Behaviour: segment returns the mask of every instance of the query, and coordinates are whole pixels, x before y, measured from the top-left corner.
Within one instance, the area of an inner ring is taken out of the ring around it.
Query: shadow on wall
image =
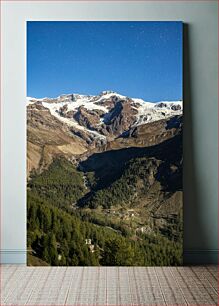
[[[199,191],[197,171],[195,145],[194,136],[193,115],[195,111],[193,101],[191,86],[190,56],[189,26],[188,24],[184,24],[183,49],[183,95],[184,111],[183,150],[184,161],[183,182],[184,204],[184,264],[199,264],[204,262],[209,255],[204,253],[201,249],[197,251],[197,247],[199,248],[200,241],[207,241],[208,237],[202,223],[201,212]]]

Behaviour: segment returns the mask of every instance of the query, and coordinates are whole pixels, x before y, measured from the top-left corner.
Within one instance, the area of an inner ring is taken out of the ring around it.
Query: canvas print
[[[169,266],[182,264],[183,235],[182,144],[183,112],[182,89],[182,22],[148,22],[78,21],[60,22],[32,21],[27,23],[27,225],[28,266]]]

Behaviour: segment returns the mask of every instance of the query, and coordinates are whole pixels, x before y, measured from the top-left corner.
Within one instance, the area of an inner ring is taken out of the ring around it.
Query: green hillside
[[[28,186],[31,190],[31,193],[41,197],[50,201],[54,205],[60,207],[66,207],[71,205],[75,203],[83,196],[85,192],[85,188],[82,173],[76,170],[72,163],[63,158],[59,158],[54,160],[47,170],[42,173],[38,175],[32,175],[32,179],[28,182]]]
[[[152,157],[136,157],[128,161],[120,173],[115,173],[115,180],[110,182],[107,187],[97,190],[98,182],[94,172],[84,173],[80,171],[70,162],[64,159],[56,159],[47,170],[38,175],[33,175],[28,184],[27,207],[28,247],[32,249],[35,257],[44,262],[51,265],[76,265],[87,266],[110,265],[136,266],[153,265],[180,265],[182,258],[182,217],[180,213],[180,206],[177,212],[168,215],[168,208],[174,206],[172,198],[173,192],[163,185],[160,171],[164,162]],[[154,202],[158,202],[162,199],[167,207],[166,211],[159,211]],[[175,164],[175,171],[171,174],[176,176],[179,166]],[[165,167],[172,166],[168,161]]]

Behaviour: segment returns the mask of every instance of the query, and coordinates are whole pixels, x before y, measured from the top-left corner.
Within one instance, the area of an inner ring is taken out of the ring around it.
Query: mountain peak
[[[111,90],[106,90],[95,96],[76,94],[63,94],[56,98],[44,98],[40,99],[29,97],[27,97],[27,104],[30,109],[36,109],[43,108],[49,110],[50,114],[57,119],[63,124],[69,128],[74,129],[74,133],[84,133],[89,134],[89,138],[96,139],[105,139],[117,137],[121,135],[125,132],[138,126],[161,120],[166,120],[172,117],[182,115],[182,101],[175,101],[147,102],[138,98],[129,98]]]

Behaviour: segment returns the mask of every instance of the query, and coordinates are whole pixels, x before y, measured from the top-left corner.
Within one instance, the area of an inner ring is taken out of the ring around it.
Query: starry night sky
[[[96,95],[104,90],[111,90],[135,98],[142,98],[147,101],[182,100],[182,22],[76,22],[72,22],[27,22],[27,96],[38,97],[55,97],[62,94],[75,93]]]

